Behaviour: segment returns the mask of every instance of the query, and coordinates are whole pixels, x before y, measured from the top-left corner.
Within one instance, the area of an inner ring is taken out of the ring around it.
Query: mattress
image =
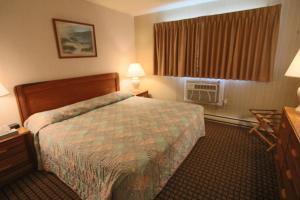
[[[52,172],[79,194],[82,199],[96,199],[105,200],[109,199],[128,200],[138,199],[143,200],[154,199],[178,167],[189,153],[199,138],[205,135],[203,107],[198,105],[166,101],[114,93],[54,110],[35,114],[24,123],[35,135],[35,141],[38,154],[40,168],[47,171]]]

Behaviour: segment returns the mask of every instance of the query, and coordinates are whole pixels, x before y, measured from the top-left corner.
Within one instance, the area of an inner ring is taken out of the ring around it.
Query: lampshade
[[[0,96],[4,96],[8,94],[9,94],[8,90],[0,83]]]
[[[300,78],[300,49],[299,49],[297,54],[292,62],[289,67],[285,74],[285,76],[292,77]]]
[[[145,73],[142,67],[139,63],[133,63],[129,65],[128,73],[128,77],[138,77],[145,76]]]

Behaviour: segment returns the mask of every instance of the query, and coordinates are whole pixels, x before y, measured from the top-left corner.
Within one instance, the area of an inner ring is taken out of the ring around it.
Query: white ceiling
[[[182,7],[194,5],[212,1],[218,1],[216,0],[85,0],[105,7],[106,7],[125,13],[135,16],[140,15],[156,12],[168,10]]]

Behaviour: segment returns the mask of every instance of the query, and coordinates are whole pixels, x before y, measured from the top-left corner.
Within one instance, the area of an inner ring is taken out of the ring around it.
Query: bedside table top
[[[148,93],[148,90],[132,90],[131,93],[136,96],[146,93]]]
[[[29,133],[30,131],[27,129],[23,127],[20,127],[18,130],[18,134],[14,134],[10,136],[6,137],[8,138],[0,139],[0,143],[13,139]]]

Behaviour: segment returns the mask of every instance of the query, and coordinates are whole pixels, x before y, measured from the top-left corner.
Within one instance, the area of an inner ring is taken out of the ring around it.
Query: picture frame
[[[93,57],[97,57],[97,52],[95,32],[95,26],[92,24],[85,23],[67,20],[54,18],[52,19],[57,49],[59,58],[76,58]]]

